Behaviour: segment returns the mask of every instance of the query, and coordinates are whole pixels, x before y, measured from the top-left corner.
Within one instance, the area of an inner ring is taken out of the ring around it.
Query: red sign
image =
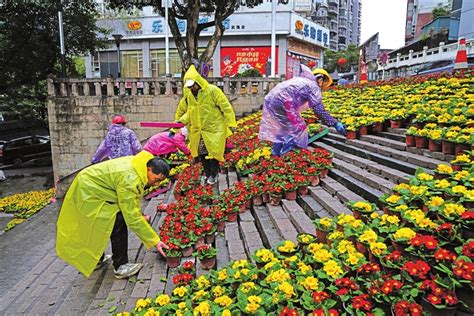
[[[221,50],[221,76],[228,75],[232,77],[247,70],[254,69],[258,70],[263,75],[270,75],[271,71],[271,47],[223,47]],[[278,66],[278,48],[276,48],[276,53],[275,74],[277,74]]]

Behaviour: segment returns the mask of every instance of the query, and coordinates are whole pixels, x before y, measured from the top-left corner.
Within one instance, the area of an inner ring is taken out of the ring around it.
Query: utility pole
[[[59,34],[60,38],[60,42],[61,62],[62,78],[66,78],[65,54],[64,34],[63,23],[63,10],[61,0],[57,0],[56,3],[58,14]]]
[[[276,54],[276,13],[277,1],[279,0],[272,0],[272,8],[271,29],[271,77],[275,77]]]

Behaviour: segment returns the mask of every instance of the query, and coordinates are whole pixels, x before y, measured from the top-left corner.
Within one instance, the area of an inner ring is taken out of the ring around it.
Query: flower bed
[[[55,189],[48,189],[50,190],[38,191],[33,191],[25,193],[17,194],[0,199],[0,212],[8,213],[14,215],[14,219],[10,221],[5,229],[6,232],[11,229],[15,226],[21,223],[31,216],[36,213],[50,203],[54,197],[55,193]]]

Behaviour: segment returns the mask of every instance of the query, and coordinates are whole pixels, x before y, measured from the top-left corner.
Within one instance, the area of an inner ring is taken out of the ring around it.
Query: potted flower
[[[181,251],[177,249],[173,249],[171,248],[169,249],[164,249],[165,253],[168,267],[173,268],[175,268],[179,266],[182,255]]]
[[[471,162],[469,155],[465,154],[460,155],[456,156],[456,158],[450,162],[451,164],[452,169],[455,171],[460,171],[465,167],[469,166]]]
[[[415,147],[416,143],[415,142],[415,135],[417,131],[417,127],[413,126],[412,126],[408,128],[406,132],[406,146],[409,147]]]
[[[428,312],[433,316],[452,316],[456,315],[458,299],[454,291],[448,289],[437,284],[435,280],[425,280],[421,286],[421,290],[424,291],[424,295],[422,299],[422,306],[424,310]]]
[[[449,177],[453,174],[453,170],[450,165],[444,164],[439,164],[435,170],[435,178],[438,180],[444,179]]]
[[[404,117],[405,113],[404,109],[395,109],[391,111],[390,116],[390,128],[401,128],[402,126],[402,120]]]
[[[428,143],[428,147],[431,152],[440,152],[441,150],[441,142],[443,135],[443,130],[441,129],[433,129],[428,132],[428,138],[429,142]]]
[[[204,245],[197,247],[196,251],[192,254],[195,256],[199,258],[201,265],[204,270],[208,270],[214,268],[216,264],[216,256],[217,252],[216,248],[212,247],[211,245],[205,244]]]
[[[331,299],[331,295],[325,291],[304,291],[300,299],[301,304],[305,310],[307,315],[312,312],[311,316],[312,315],[319,316],[324,316],[328,315],[333,316],[339,316],[337,309],[333,309],[337,304],[337,300]],[[292,314],[295,315],[300,315],[298,314]]]
[[[297,194],[298,183],[292,178],[294,177],[289,177],[284,185],[285,199],[288,200],[292,201],[296,200]]]
[[[417,130],[415,134],[415,140],[416,148],[421,149],[426,149],[428,146],[428,141],[427,137],[428,133],[428,129],[422,128],[424,129],[417,129]]]
[[[261,268],[266,264],[276,259],[275,255],[272,251],[268,249],[263,248],[258,250],[257,250],[254,255],[251,256],[252,258],[255,262],[258,268]]]
[[[377,209],[375,205],[375,204],[364,201],[349,201],[347,204],[348,206],[352,211],[356,219],[363,219],[361,220],[367,221],[367,217]]]
[[[400,316],[410,316],[408,315],[416,316],[420,315],[421,316],[423,311],[422,306],[411,300],[405,300],[403,299],[396,302],[392,305],[392,311],[393,315]]]
[[[297,252],[297,247],[295,243],[290,240],[286,240],[281,242],[280,242],[277,247],[277,251],[282,255],[287,257],[292,256]]]
[[[301,196],[308,195],[308,186],[310,183],[309,179],[308,177],[301,174],[294,176],[294,181],[296,182],[297,186],[297,194]]]
[[[416,232],[410,228],[406,227],[403,227],[399,229],[394,233],[390,235],[391,242],[394,248],[399,251],[404,251],[407,246],[408,248],[411,239],[415,237],[416,236]]]
[[[319,242],[323,243],[327,243],[327,236],[329,232],[333,230],[335,226],[333,221],[329,218],[325,217],[325,218],[314,219],[313,223],[316,229],[316,235]]]
[[[351,139],[356,139],[357,137],[357,133],[355,125],[346,125],[346,138],[350,140]]]
[[[299,233],[297,236],[297,240],[300,246],[301,246],[300,249],[303,246],[307,246],[307,245],[316,241],[317,237],[308,233]]]
[[[178,272],[184,274],[188,274],[195,275],[196,269],[195,270],[195,265],[193,261],[188,261],[190,260],[186,261],[180,266]]]
[[[450,155],[454,155],[455,143],[455,141],[458,135],[458,131],[453,130],[449,128],[446,132],[442,141],[442,150],[443,154]]]
[[[387,273],[396,274],[400,271],[406,260],[401,251],[396,250],[391,253],[387,255],[383,256],[380,257],[380,262],[383,268]]]

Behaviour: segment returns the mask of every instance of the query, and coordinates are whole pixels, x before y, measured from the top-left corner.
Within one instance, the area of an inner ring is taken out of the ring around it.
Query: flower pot
[[[215,267],[216,263],[216,257],[211,257],[213,258],[208,258],[200,259],[201,267],[205,270],[209,270]]]
[[[313,186],[317,186],[319,184],[320,180],[318,176],[316,175],[311,175],[313,176],[309,176],[310,185]]]
[[[322,169],[320,173],[320,178],[326,178],[328,174],[329,170],[330,169]]]
[[[442,308],[439,309],[434,306],[428,301],[423,296],[421,305],[422,305],[424,311],[428,312],[430,316],[452,316],[456,315],[457,307],[455,306],[449,306]]]
[[[415,136],[413,135],[406,135],[406,146],[409,147],[415,147],[416,145],[415,140]]]
[[[450,155],[454,155],[454,150],[455,144],[453,142],[444,140],[442,142],[442,150],[443,154]]]
[[[415,136],[416,149],[417,148],[422,149],[426,149],[428,146],[428,139],[426,137],[420,136]]]
[[[228,169],[224,167],[221,167],[219,171],[221,174],[227,174],[228,173]]]
[[[237,221],[237,217],[238,213],[236,212],[234,212],[227,215],[227,221],[229,222],[233,222]]]
[[[245,201],[245,208],[248,210],[250,210],[252,206],[252,199],[249,199]]]
[[[467,308],[461,305],[458,309],[463,312],[469,314],[473,315],[474,313],[474,291],[468,286],[467,286],[456,289],[456,295],[458,299],[465,303],[467,306]]]
[[[391,243],[395,250],[397,250],[401,252],[405,252],[404,251],[406,247],[407,246],[402,243],[400,243],[394,240],[391,240]]]
[[[204,237],[199,237],[196,242],[196,248],[197,248],[205,244],[204,239]]]
[[[390,120],[390,128],[401,128],[402,124],[401,120]]]
[[[262,195],[256,195],[258,196],[253,196],[252,201],[252,202],[254,206],[258,206],[262,205],[263,201],[262,200]]]
[[[461,171],[463,169],[463,165],[459,164],[451,164],[451,169],[452,167],[453,171]]]
[[[324,231],[317,228],[316,229],[316,236],[319,242],[323,243],[327,243],[327,237],[329,232],[328,231]]]
[[[182,252],[182,256],[185,257],[189,257],[191,256],[193,252],[193,247],[191,246],[189,246],[181,250]]]
[[[470,148],[470,146],[466,144],[462,144],[456,143],[455,146],[454,153],[456,156],[459,155],[464,154],[464,151],[468,151]]]
[[[167,257],[166,259],[168,267],[171,268],[175,268],[179,266],[180,265],[181,257]]]
[[[292,201],[296,200],[297,195],[297,191],[295,190],[291,191],[289,191],[285,192],[285,199]]]
[[[270,204],[274,206],[279,206],[281,201],[282,196],[271,195],[270,198]]]
[[[375,133],[378,133],[383,132],[383,124],[381,123],[373,123],[372,127],[372,131]]]
[[[423,204],[421,208],[421,210],[425,213],[427,213],[429,210],[428,206],[424,204]]]
[[[360,126],[359,129],[359,135],[368,135],[368,126]]]
[[[262,201],[265,205],[266,204],[270,202],[270,195],[267,193],[263,193],[262,196]]]
[[[239,209],[239,213],[245,213],[247,209],[246,207],[246,203],[244,201],[244,203],[240,205]]]
[[[337,223],[336,224],[336,230],[342,232],[344,232],[344,227],[341,225]]]
[[[308,195],[308,186],[306,185],[302,185],[304,186],[299,186],[298,189],[298,195],[303,196]]]
[[[220,232],[224,232],[225,230],[225,221],[221,221],[219,222],[218,222],[216,226],[217,226],[217,231]]]
[[[357,138],[357,134],[356,131],[347,131],[346,138],[349,139],[355,139]]]
[[[429,139],[428,143],[428,147],[431,152],[440,152],[441,150],[441,143],[431,139]]]
[[[437,180],[440,180],[449,178],[451,176],[448,174],[444,174],[435,172],[434,174],[434,178]]]
[[[215,240],[215,233],[210,233],[212,234],[205,235],[204,240],[206,244],[213,244]]]
[[[358,241],[356,241],[356,249],[360,252],[365,255],[368,254],[368,250],[366,245]]]

